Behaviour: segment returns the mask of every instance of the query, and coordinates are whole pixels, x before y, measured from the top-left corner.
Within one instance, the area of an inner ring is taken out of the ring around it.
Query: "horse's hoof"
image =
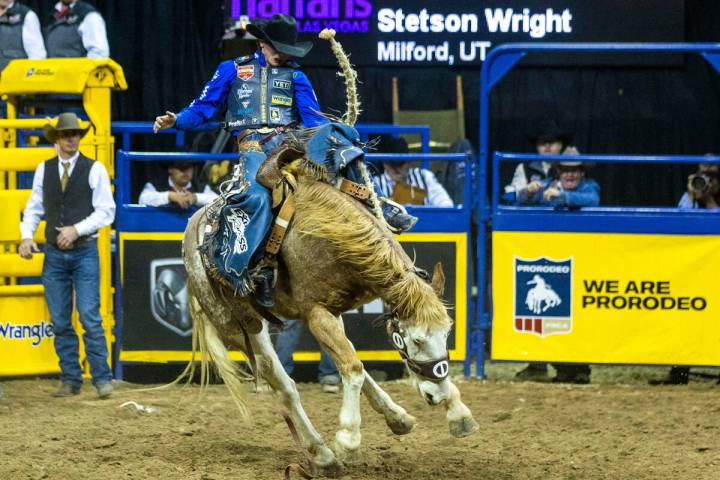
[[[310,449],[315,451],[314,452],[313,460],[320,474],[327,477],[335,478],[342,475],[342,465],[337,459],[335,454],[331,449],[324,445],[322,445],[315,449]]]
[[[449,429],[451,434],[456,437],[460,438],[468,436],[472,434],[479,429],[479,424],[470,416],[467,417],[463,417],[458,420],[453,420],[449,422]]]
[[[342,465],[336,460],[331,463],[326,465],[317,465],[318,474],[321,476],[331,478],[337,478],[343,475]]]
[[[344,448],[341,444],[336,441],[335,444],[335,453],[338,460],[343,464],[356,464],[361,461],[361,457],[360,448],[354,449],[348,449]]]
[[[416,423],[416,419],[411,415],[407,414],[399,418],[389,419],[385,420],[392,432],[397,435],[404,435],[410,433],[413,429]]]

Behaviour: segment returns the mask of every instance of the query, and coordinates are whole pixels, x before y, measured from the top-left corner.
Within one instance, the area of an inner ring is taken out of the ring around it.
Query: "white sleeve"
[[[525,169],[521,162],[516,168],[510,186],[514,187],[516,192],[526,188],[528,183],[527,180]]]
[[[39,19],[35,13],[31,10],[26,14],[22,31],[22,37],[23,47],[29,59],[45,59],[47,55],[40,27]]]
[[[453,207],[454,203],[447,192],[442,185],[437,179],[433,172],[425,169],[421,169],[421,173],[423,176],[428,189],[427,196],[427,203],[429,206],[442,207]]]
[[[83,21],[79,26],[78,31],[82,39],[83,45],[87,52],[87,57],[92,58],[110,58],[110,53],[105,23],[101,15],[97,12],[90,12],[85,17]]]
[[[37,167],[34,175],[31,194],[26,205],[23,215],[23,219],[20,225],[21,239],[32,239],[37,228],[41,220],[45,213],[43,203],[43,190],[44,170],[45,162],[41,162]]]
[[[152,183],[148,182],[145,185],[139,197],[138,204],[156,207],[168,205],[170,203],[169,198],[169,191],[163,192],[158,192]]]
[[[202,193],[196,193],[197,199],[197,206],[203,206],[208,204],[212,202],[218,196],[210,187],[206,185]]]
[[[93,212],[87,217],[74,225],[77,231],[79,236],[89,235],[93,234],[101,228],[110,225],[114,220],[116,208],[112,193],[109,177],[105,167],[102,163],[95,161],[91,168],[88,181],[89,185],[92,190],[92,198]]]

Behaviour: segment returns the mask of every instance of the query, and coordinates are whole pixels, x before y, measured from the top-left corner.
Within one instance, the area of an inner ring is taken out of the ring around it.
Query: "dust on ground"
[[[489,367],[489,381],[455,379],[465,401],[480,424],[480,430],[469,438],[457,439],[449,434],[442,407],[430,407],[403,381],[382,382],[381,386],[419,421],[412,432],[404,436],[392,435],[382,419],[362,400],[362,449],[359,461],[344,467],[344,478],[397,480],[446,479],[720,479],[720,387],[711,381],[693,381],[687,386],[650,387],[646,382],[645,370],[617,370],[594,367],[593,384],[585,386],[510,381],[516,366]],[[247,394],[252,418],[243,421],[223,385],[210,386],[203,400],[197,402],[198,386],[173,387],[168,390],[137,392],[139,386],[117,382],[115,395],[110,400],[98,400],[93,388],[86,384],[80,396],[58,399],[49,396],[58,386],[53,379],[4,380],[5,399],[0,400],[0,479],[129,479],[142,480],[199,479],[281,479],[287,463],[303,461],[303,454],[297,450],[279,413],[282,405],[272,393],[256,394],[248,384]],[[303,404],[316,427],[332,446],[342,396],[323,393],[315,383],[298,385]],[[133,407],[117,408],[128,399],[157,409],[149,414],[137,413]],[[667,369],[652,372],[657,376]]]

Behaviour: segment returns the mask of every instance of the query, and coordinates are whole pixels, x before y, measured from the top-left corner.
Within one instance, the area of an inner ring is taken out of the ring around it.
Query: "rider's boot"
[[[385,220],[393,231],[397,233],[410,230],[417,222],[418,218],[407,213],[406,209],[401,205],[385,197],[378,197]]]
[[[274,271],[273,267],[264,267],[259,269],[253,278],[255,283],[255,298],[260,305],[266,308],[271,308],[274,306],[273,295]]]
[[[381,209],[385,220],[393,232],[398,233],[407,231],[414,226],[418,218],[407,213],[407,210],[401,205],[380,194],[374,186],[378,199],[381,205]],[[346,177],[353,182],[363,185],[365,183],[358,166],[357,162],[364,160],[360,159],[353,162],[348,165],[345,171]],[[373,208],[368,203],[368,208]]]

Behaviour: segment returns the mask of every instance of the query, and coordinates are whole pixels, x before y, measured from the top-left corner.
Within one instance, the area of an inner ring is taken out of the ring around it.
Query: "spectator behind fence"
[[[517,203],[521,205],[533,204],[546,205],[556,207],[564,207],[575,208],[597,206],[599,201],[600,186],[593,180],[585,177],[586,165],[578,161],[558,162],[554,168],[557,172],[558,178],[532,181],[524,188],[517,192]]]
[[[529,137],[537,153],[541,155],[578,154],[577,150],[572,144],[572,135],[560,129],[554,121],[545,119],[539,126]],[[548,179],[554,177],[553,163],[548,161],[521,162],[516,168],[510,184],[504,188],[506,192],[518,192],[526,187],[529,183]]]
[[[41,31],[38,17],[34,11],[21,3],[11,0],[0,0],[0,73],[11,60],[20,58],[41,59],[46,58],[46,51]]]
[[[441,207],[453,207],[453,202],[445,189],[430,170],[423,168],[410,168],[409,162],[386,161],[382,162],[384,173],[377,175],[373,178],[377,192],[400,204],[408,204]],[[409,153],[407,142],[403,139],[387,136],[383,136],[378,144],[377,153]]]
[[[192,162],[182,161],[174,161],[168,165],[168,176],[161,181],[146,183],[139,197],[139,204],[158,207],[173,204],[182,209],[186,209],[193,205],[200,207],[212,202],[218,196],[207,184],[200,193],[192,183],[194,171]]]
[[[702,163],[698,165],[697,172],[689,175],[687,185],[687,192],[683,194],[678,204],[678,208],[699,209],[714,209],[719,208],[720,202],[720,165],[716,164]],[[661,379],[648,381],[652,385],[681,385],[688,384],[690,367],[673,366],[665,377]]]
[[[112,376],[108,362],[108,349],[99,309],[99,291],[100,287],[97,230],[111,224],[114,218],[115,207],[108,174],[103,164],[86,157],[79,152],[79,143],[89,127],[82,128],[75,113],[63,113],[58,118],[56,125],[45,125],[44,130],[45,137],[56,146],[57,156],[38,165],[34,176],[32,188],[20,226],[22,240],[18,255],[29,260],[38,249],[33,237],[42,217],[46,219],[44,259],[42,274],[42,283],[55,337],[54,346],[59,359],[61,384],[54,397],[66,397],[78,394],[83,382],[82,371],[79,364],[78,337],[71,323],[74,297],[84,331],[83,340],[93,382],[101,399],[112,394]]]
[[[698,169],[696,173],[692,174],[688,177],[687,191],[681,198],[678,204],[678,208],[705,209],[712,209],[719,208],[720,202],[720,165],[716,164],[703,163],[698,165]]]
[[[74,0],[63,0],[55,4],[54,11],[48,18],[44,31],[45,42],[48,58],[82,57],[97,58],[108,58],[110,54],[105,22],[100,13],[90,4],[82,1]]]

